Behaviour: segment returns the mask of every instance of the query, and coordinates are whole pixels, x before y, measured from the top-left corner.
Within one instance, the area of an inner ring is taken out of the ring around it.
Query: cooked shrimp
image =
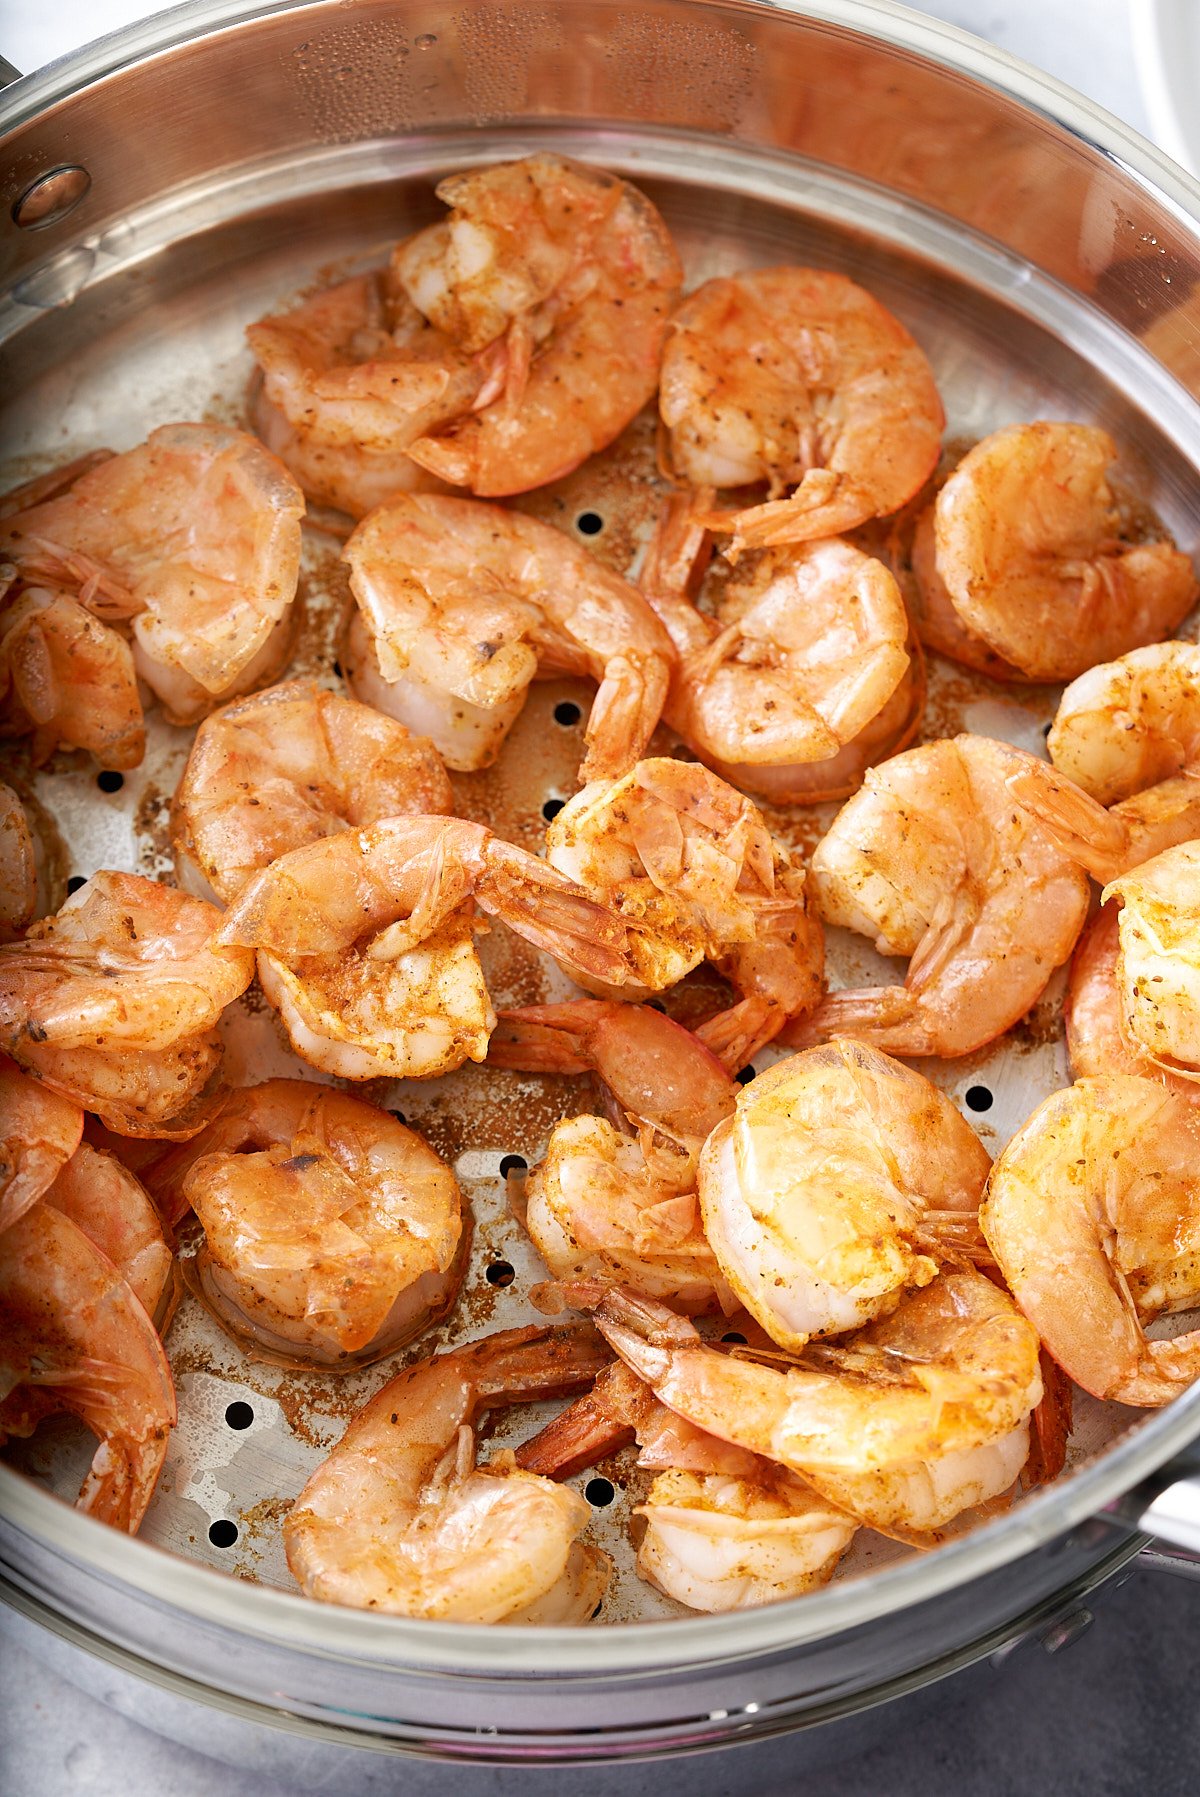
[[[1134,1405],[1156,1406],[1168,1402],[1200,1375],[1200,1330],[1171,1340],[1147,1340],[1143,1325],[1159,1316],[1194,1308],[1200,1300],[1200,1113],[1195,1104],[1136,1077],[1115,1075],[1083,1080],[1045,1100],[1009,1143],[995,1164],[980,1218],[988,1241],[1019,1304],[1063,1370],[1092,1395]]]
[[[295,1050],[313,1065],[346,1078],[430,1077],[484,1057],[495,1018],[473,943],[473,902],[558,959],[570,972],[621,982],[629,963],[623,924],[555,870],[477,824],[443,816],[390,820],[293,850],[254,876],[235,898],[214,940],[257,950],[260,985],[279,1011]]]
[[[544,1157],[526,1181],[524,1223],[548,1268],[556,1278],[593,1277],[618,1281],[689,1313],[734,1306],[700,1223],[696,1194],[697,1157],[712,1127],[731,1112],[738,1089],[712,1054],[689,1032],[649,1007],[582,1000],[502,1012],[489,1046],[488,1063],[514,1069],[565,1074],[593,1072],[606,1088],[616,1125],[603,1118],[581,1114],[555,1125]]]
[[[1165,540],[1139,544],[1122,537],[1116,502],[1106,474],[1118,451],[1109,433],[1088,426],[1044,422],[1005,427],[974,447],[943,486],[934,505],[937,569],[966,628],[1030,680],[1070,680],[1095,663],[1158,640],[1173,631],[1195,602],[1197,587],[1190,560]]]
[[[488,383],[455,422],[407,445],[413,460],[442,479],[484,496],[501,496],[525,491],[562,477],[612,442],[654,394],[667,322],[682,285],[682,268],[664,221],[639,189],[609,173],[541,152],[523,160],[450,176],[436,188],[451,216],[402,243],[393,254],[392,271],[419,310],[466,353],[489,351],[495,359]]]
[[[77,591],[84,606],[97,590],[132,620],[136,671],[157,694],[172,722],[195,722],[220,698],[234,696],[246,679],[269,680],[289,642],[289,613],[298,581],[303,496],[286,469],[251,436],[221,426],[179,424],[159,427],[143,445],[89,469],[63,494],[9,518],[0,528],[0,543],[24,571]]]
[[[711,960],[740,994],[739,1002],[695,1032],[729,1069],[738,1069],[791,1019],[802,1015],[819,1001],[824,979],[823,935],[809,903],[804,871],[772,836],[754,804],[702,766],[659,758],[643,760],[622,780],[589,784],[564,807],[547,830],[547,860],[628,922],[632,976],[618,995],[642,999],[673,985],[704,960]],[[616,991],[605,976],[575,975],[588,990],[607,996]]]
[[[21,799],[11,787],[0,781],[0,940],[19,936],[34,917],[37,907],[37,871],[33,839]]]
[[[484,1410],[576,1392],[593,1378],[606,1359],[590,1330],[531,1327],[496,1334],[404,1369],[359,1412],[326,1462],[313,1474],[282,1526],[289,1567],[307,1595],[326,1601],[398,1614],[464,1622],[586,1621],[604,1594],[609,1570],[606,1557],[576,1541],[591,1512],[574,1491],[518,1468],[508,1452],[476,1468],[474,1426]]]
[[[1027,678],[965,625],[937,567],[934,504],[930,502],[915,520],[903,520],[893,545],[892,557],[917,637],[928,648],[1002,683],[1021,682]]]
[[[1037,1335],[1011,1298],[979,1273],[947,1271],[844,1343],[807,1348],[801,1361],[781,1366],[728,1355],[703,1343],[691,1324],[665,1307],[616,1289],[566,1287],[567,1301],[596,1307],[596,1323],[611,1345],[667,1406],[700,1428],[796,1471],[824,1497],[871,1527],[925,1533],[1008,1489],[1019,1474],[1029,1450],[1029,1415],[1042,1396]]]
[[[428,734],[453,768],[472,770],[493,762],[535,676],[556,673],[586,675],[600,684],[587,729],[588,750],[580,778],[616,777],[638,759],[659,719],[674,659],[670,639],[637,589],[549,524],[478,501],[414,495],[400,497],[369,515],[351,536],[344,552],[374,657],[351,675],[356,692],[407,724]]]
[[[395,815],[453,813],[454,799],[441,761],[431,744],[369,707],[338,696],[307,681],[293,681],[223,707],[201,723],[175,796],[171,815],[176,864],[190,886],[201,885],[228,903],[254,873],[294,849],[345,829],[369,825]]]
[[[1006,784],[1015,801],[1039,824],[1063,852],[1104,886],[1167,849],[1192,841],[1200,832],[1200,783],[1188,773],[1163,781],[1106,809],[1078,785],[1047,763],[1014,752]]]
[[[232,1333],[267,1358],[347,1370],[400,1348],[451,1306],[466,1263],[461,1196],[454,1174],[420,1136],[386,1112],[333,1088],[298,1080],[277,1079],[230,1094],[218,1118],[147,1171],[149,1186],[170,1215],[193,1208],[206,1233],[194,1267],[206,1304]]]
[[[1200,1072],[1200,842],[1188,842],[1167,850],[1110,883],[1101,896],[1105,904],[1113,897],[1120,899],[1118,981],[1122,999],[1122,1023],[1134,1046],[1170,1071]]]
[[[7,1056],[0,1055],[0,1234],[10,1226],[43,1194],[80,1145],[84,1120],[81,1107],[25,1075]]]
[[[136,1533],[152,1494],[165,1456],[169,1432],[177,1417],[171,1373],[158,1335],[125,1278],[72,1220],[50,1204],[38,1203],[0,1236],[0,1390],[0,1436],[29,1437],[44,1417],[69,1410],[99,1437],[100,1443],[78,1499],[79,1507],[114,1527]]]
[[[36,923],[22,942],[0,947],[0,1043],[20,1065],[120,1130],[131,1109],[141,1114],[143,1128],[170,1120],[198,1098],[219,1054],[212,1032],[225,1007],[244,990],[253,976],[253,959],[246,951],[209,941],[220,914],[212,907],[141,876],[101,871],[77,891],[55,916]]]
[[[638,1463],[642,1468],[664,1468],[636,1512],[647,1524],[638,1551],[638,1573],[668,1595],[696,1610],[715,1612],[754,1606],[803,1593],[827,1582],[857,1529],[857,1522],[832,1506],[792,1472],[696,1429],[671,1411],[620,1361],[597,1376],[592,1392],[577,1400],[516,1452],[518,1466],[547,1476],[564,1478],[636,1438],[641,1448]]]
[[[1072,959],[1070,981],[1064,1008],[1066,1039],[1072,1070],[1077,1079],[1124,1073],[1154,1082],[1184,1098],[1200,1098],[1200,1090],[1191,1074],[1176,1074],[1155,1060],[1128,1030],[1121,979],[1117,906],[1106,905],[1087,926]]]
[[[4,734],[33,734],[33,760],[40,765],[59,747],[80,748],[92,754],[103,769],[125,770],[140,764],[145,751],[145,731],[132,650],[122,636],[67,595],[38,587],[27,587],[0,618],[0,698],[4,703]]]
[[[986,1257],[976,1218],[991,1159],[950,1100],[915,1071],[862,1044],[837,1040],[776,1064],[739,1093],[736,1112],[715,1127],[700,1158],[699,1190],[705,1234],[736,1295],[774,1340],[787,1350],[799,1350],[811,1336],[845,1332],[893,1310],[908,1290],[932,1282],[944,1261]]]
[[[834,538],[755,555],[720,587],[714,614],[702,613],[685,595],[692,578],[671,537],[688,533],[688,501],[668,501],[642,575],[641,588],[668,630],[680,658],[666,708],[667,721],[705,762],[734,784],[767,793],[776,803],[819,797],[837,785],[840,755],[887,712],[889,719],[899,710],[902,729],[912,713],[907,614],[896,582],[883,564]],[[892,704],[903,683],[906,689],[898,707]]]
[[[254,426],[270,450],[284,462],[310,498],[361,516],[396,493],[436,484],[405,454],[411,442],[469,412],[489,374],[487,358],[466,353],[421,316],[388,270],[377,270],[324,289],[287,312],[263,318],[248,328],[246,337],[262,371],[261,390],[250,399]]]
[[[42,1201],[67,1216],[119,1270],[161,1335],[166,1333],[180,1290],[177,1267],[158,1214],[144,1186],[115,1156],[82,1142],[42,1195]]]
[[[970,734],[913,748],[868,773],[863,789],[843,807],[812,857],[815,892],[825,920],[873,937],[879,953],[911,956],[905,985],[837,991],[788,1038],[799,1043],[846,1034],[898,1055],[960,1056],[986,1044],[1022,1017],[1042,993],[1054,969],[1069,957],[1087,914],[1089,889],[1086,876],[1033,817],[1012,802],[1004,778],[1026,757],[1004,744]]]
[[[838,535],[904,505],[931,475],[938,459],[944,415],[927,359],[907,331],[878,301],[844,276],[824,271],[784,266],[708,281],[685,300],[672,319],[662,366],[660,406],[674,472],[696,488],[738,488],[765,481],[771,486],[768,502],[712,516],[713,527],[734,532],[733,548],[767,547]]]

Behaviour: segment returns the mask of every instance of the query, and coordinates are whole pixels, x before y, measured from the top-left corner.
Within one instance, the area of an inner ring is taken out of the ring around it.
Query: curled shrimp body
[[[10,604],[0,619],[0,700],[4,707],[4,734],[32,735],[33,762],[41,765],[58,747],[82,749],[92,754],[103,769],[125,770],[140,764],[145,750],[145,730],[133,654],[126,639],[67,594],[30,585]]]
[[[254,873],[291,850],[340,831],[399,815],[453,812],[453,796],[440,759],[431,744],[371,708],[340,697],[304,680],[282,684],[218,710],[201,723],[174,799],[172,824],[176,863],[183,875],[228,903]]]
[[[943,1261],[983,1250],[976,1217],[991,1159],[952,1103],[919,1074],[864,1044],[838,1040],[776,1064],[739,1092],[735,1114],[716,1125],[700,1157],[699,1188],[705,1232],[726,1277],[741,1301],[782,1348],[798,1351],[812,1335],[844,1333],[894,1309],[907,1290],[933,1282]]]
[[[548,1268],[556,1278],[592,1277],[618,1281],[691,1314],[734,1306],[700,1222],[696,1191],[698,1153],[714,1125],[731,1112],[738,1089],[713,1055],[686,1030],[649,1007],[581,1000],[502,1012],[488,1050],[489,1064],[527,1071],[594,1074],[605,1088],[613,1121],[587,1114],[566,1119],[553,1129],[543,1160],[530,1173],[525,1189],[525,1225]]]
[[[126,1279],[76,1223],[50,1203],[38,1203],[0,1236],[0,1430],[0,1437],[28,1437],[45,1417],[67,1410],[98,1435],[99,1445],[78,1500],[79,1507],[112,1526],[136,1533],[153,1492],[176,1416],[174,1386],[159,1336]]]
[[[0,1055],[0,1234],[36,1202],[75,1153],[81,1140],[84,1120],[81,1107],[26,1075],[6,1056]]]
[[[1087,877],[1035,818],[1014,802],[1004,782],[1014,767],[1034,762],[1006,744],[962,734],[911,749],[869,772],[862,788],[842,809],[812,856],[814,887],[825,920],[872,937],[879,953],[910,956],[905,985],[834,992],[788,1039],[813,1041],[844,1033],[898,1055],[962,1055],[986,1044],[1022,1017],[1043,991],[1054,969],[1069,957],[1086,918],[1089,894]]]
[[[823,797],[845,784],[854,745],[873,748],[875,760],[913,718],[913,677],[908,650],[909,620],[895,580],[883,564],[837,538],[752,555],[719,589],[713,614],[702,612],[687,598],[680,579],[693,578],[673,537],[688,535],[691,503],[669,501],[641,578],[642,589],[669,631],[679,657],[666,709],[667,721],[705,762],[737,786],[762,792],[778,803]]]
[[[213,1030],[225,1007],[245,989],[253,976],[253,958],[244,950],[220,946],[210,940],[220,915],[215,908],[140,876],[101,871],[71,896],[57,914],[34,925],[23,941],[0,947],[0,1042],[20,1065],[121,1132],[130,1123],[138,1134],[176,1118],[198,1099],[220,1055]]]
[[[937,1529],[963,1510],[997,1496],[1014,1482],[1029,1452],[1029,1417],[1042,1395],[1037,1334],[1009,1296],[977,1272],[947,1272],[903,1300],[896,1310],[838,1345],[810,1346],[798,1362],[783,1367],[732,1356],[703,1343],[691,1324],[664,1307],[619,1291],[565,1289],[569,1301],[596,1305],[595,1320],[605,1338],[669,1408],[700,1428],[797,1472],[828,1500],[872,1527],[919,1532]]]
[[[734,532],[734,547],[766,547],[838,535],[904,505],[931,475],[938,459],[944,415],[927,359],[907,331],[880,303],[850,280],[832,272],[784,266],[710,280],[688,297],[673,316],[662,365],[659,403],[674,472],[696,488],[737,488],[768,481],[772,493],[767,503],[713,516],[714,527]]]
[[[549,524],[470,499],[414,495],[397,498],[369,515],[352,535],[344,551],[372,655],[356,658],[352,681],[359,695],[430,737],[452,767],[469,770],[491,764],[523,703],[529,684],[538,674],[567,673],[589,676],[600,684],[587,729],[588,750],[580,777],[615,777],[637,760],[661,715],[674,658],[670,639],[637,589]]]
[[[447,177],[436,189],[451,215],[396,247],[391,272],[422,314],[465,353],[489,352],[490,380],[456,421],[407,445],[412,460],[442,479],[488,497],[524,492],[565,475],[612,442],[654,394],[668,318],[680,291],[683,273],[669,231],[653,205],[635,187],[609,173],[544,152],[520,160]]]
[[[488,374],[483,359],[466,353],[422,317],[387,270],[378,270],[326,288],[285,313],[265,317],[247,328],[248,341],[262,372],[261,390],[251,397],[255,428],[266,444],[286,464],[309,497],[360,517],[395,493],[433,484],[405,452],[416,439],[470,410]]]
[[[573,1403],[516,1453],[519,1466],[552,1477],[565,1477],[636,1439],[640,1448],[639,1467],[660,1470],[637,1513],[646,1523],[636,1562],[643,1578],[688,1607],[710,1613],[745,1608],[802,1594],[827,1582],[859,1525],[786,1469],[701,1431],[672,1413],[622,1361],[600,1373],[591,1392]]]
[[[32,920],[37,909],[38,883],[34,841],[20,796],[10,787],[0,781],[0,941],[18,936]]]
[[[1186,842],[1161,853],[1109,884],[1101,896],[1105,903],[1115,896],[1120,902],[1117,980],[1121,992],[1123,1025],[1134,1046],[1168,1070],[1200,1070],[1200,842]]]
[[[607,1358],[590,1331],[533,1327],[502,1332],[406,1368],[360,1411],[331,1455],[312,1476],[282,1526],[289,1567],[307,1595],[325,1601],[405,1615],[465,1622],[583,1622],[591,1616],[607,1587],[608,1559],[577,1540],[591,1513],[581,1498],[563,1486],[517,1467],[510,1453],[475,1467],[474,1424],[488,1409],[576,1392],[593,1378]]]
[[[289,615],[298,580],[303,496],[286,469],[251,436],[225,427],[181,423],[158,428],[143,445],[86,470],[65,492],[0,523],[0,542],[22,570],[76,592],[88,610],[106,604],[114,615],[130,619],[136,671],[157,694],[172,722],[193,722],[248,680],[270,679],[270,663],[287,651]]]
[[[937,568],[934,505],[929,503],[915,519],[902,520],[893,538],[892,558],[918,639],[928,648],[1002,683],[1019,682],[1027,678],[965,625]]]
[[[270,1358],[342,1369],[369,1362],[405,1344],[451,1306],[461,1281],[465,1247],[460,1190],[451,1170],[419,1135],[372,1105],[335,1089],[297,1080],[277,1079],[232,1093],[218,1117],[183,1147],[175,1149],[146,1174],[160,1203],[177,1213],[193,1208],[206,1233],[194,1267],[202,1294],[220,1321],[252,1349]]]
[[[1127,1073],[1155,1083],[1185,1098],[1195,1099],[1199,1091],[1190,1072],[1175,1073],[1161,1063],[1132,1035],[1126,1020],[1125,996],[1122,988],[1117,906],[1107,905],[1089,922],[1072,959],[1070,981],[1064,1008],[1066,1038],[1072,1070],[1077,1079]]]
[[[278,1010],[295,1050],[313,1065],[346,1078],[429,1077],[484,1058],[495,1019],[473,943],[473,905],[500,918],[527,940],[557,957],[570,970],[620,982],[627,967],[624,926],[562,875],[480,826],[453,817],[396,818],[295,849],[255,875],[238,894],[217,930],[215,941],[257,950],[260,985]]]
[[[1009,790],[1049,829],[1059,843],[1104,884],[1165,850],[1198,837],[1200,826],[1200,648],[1172,640],[1135,650],[1117,660],[1090,668],[1066,689],[1047,741],[1054,767],[1035,764],[1009,776]]]
[[[1083,425],[1042,422],[1005,427],[974,447],[943,486],[934,505],[937,569],[966,628],[1030,680],[1070,680],[1097,662],[1162,638],[1178,625],[1196,600],[1196,581],[1189,559],[1165,540],[1138,544],[1122,538],[1117,506],[1106,474],[1118,451],[1107,432]]]
[[[1158,1316],[1195,1307],[1200,1297],[1200,1181],[1200,1113],[1195,1104],[1137,1077],[1115,1075],[1082,1080],[1044,1101],[998,1157],[980,1217],[987,1239],[1019,1304],[1060,1366],[1094,1396],[1147,1407],[1165,1404],[1200,1375],[1200,1331],[1169,1340],[1147,1340],[1143,1326]]]
[[[174,1256],[151,1198],[137,1177],[113,1155],[82,1141],[42,1195],[42,1202],[55,1208],[78,1226],[121,1273],[160,1335],[165,1334],[179,1296],[180,1284]]]
[[[695,1032],[729,1070],[739,1068],[790,1020],[816,1005],[824,983],[824,939],[809,900],[804,871],[772,836],[754,804],[704,767],[659,757],[639,762],[624,779],[587,785],[553,820],[547,832],[547,859],[627,923],[632,971],[619,995],[642,999],[670,987],[703,961],[710,960],[738,991],[739,1002]],[[590,974],[579,983],[605,997],[616,989]]]

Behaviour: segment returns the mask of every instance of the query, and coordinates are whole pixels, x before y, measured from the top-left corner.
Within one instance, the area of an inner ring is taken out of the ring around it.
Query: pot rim
[[[761,1609],[668,1621],[613,1624],[597,1630],[523,1627],[517,1645],[511,1630],[389,1616],[314,1602],[298,1594],[252,1584],[113,1530],[0,1464],[0,1515],[41,1546],[75,1561],[109,1584],[128,1586],[162,1609],[183,1609],[195,1620],[331,1660],[429,1674],[450,1671],[482,1678],[635,1678],[785,1651],[853,1629],[1001,1568],[1111,1506],[1200,1434],[1200,1382],[1088,1464],[1019,1504],[1014,1510],[931,1553]],[[791,16],[873,39],[990,88],[1117,165],[1200,239],[1200,184],[1129,127],[1064,84],[960,29],[886,0],[691,0],[729,12]],[[0,132],[13,131],[77,93],[134,65],[198,39],[275,15],[327,5],[324,0],[189,0],[168,13],[115,32],[0,91]],[[69,1596],[41,1593],[55,1610],[69,1603]]]

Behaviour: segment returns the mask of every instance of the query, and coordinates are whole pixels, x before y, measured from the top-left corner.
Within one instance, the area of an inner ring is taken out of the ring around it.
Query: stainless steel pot
[[[305,0],[248,6],[199,0],[9,87],[0,98],[3,280],[0,325],[6,444],[16,454],[52,443],[55,409],[85,432],[96,356],[115,355],[104,428],[136,427],[147,403],[145,340],[184,324],[194,335],[198,303],[220,328],[224,295],[289,255],[308,266],[388,234],[389,207],[420,213],[431,172],[548,142],[622,168],[667,192],[697,254],[712,240],[831,242],[841,264],[898,287],[918,309],[931,294],[926,335],[972,314],[975,352],[1021,364],[1024,403],[1037,380],[1119,426],[1154,469],[1156,503],[1187,542],[1200,457],[1200,188],[1113,119],[977,41],[879,0],[828,0],[787,8],[718,0],[462,0]],[[941,1551],[850,1578],[797,1602],[730,1616],[635,1622],[575,1632],[420,1624],[321,1606],[105,1530],[7,1468],[0,1468],[0,1567],[8,1600],[55,1631],[169,1691],[330,1742],[467,1760],[584,1760],[686,1749],[823,1722],[915,1686],[1058,1620],[1138,1549],[1144,1529],[1200,1550],[1200,1493],[1182,1463],[1200,1427],[1200,1387],[1162,1412],[1105,1425],[1068,1477]],[[954,390],[969,415],[975,364],[958,355]],[[1030,1086],[1013,1073],[1014,1106]]]

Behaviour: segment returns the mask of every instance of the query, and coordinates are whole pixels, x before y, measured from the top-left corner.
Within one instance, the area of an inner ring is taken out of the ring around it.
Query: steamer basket
[[[96,45],[1,95],[3,486],[100,442],[124,449],[169,418],[241,418],[251,366],[241,331],[312,282],[373,265],[388,243],[436,215],[432,184],[448,171],[551,147],[628,174],[659,203],[682,248],[690,280],[784,260],[838,268],[863,282],[907,323],[932,358],[955,437],[1038,416],[1096,420],[1121,441],[1124,479],[1194,551],[1200,438],[1200,189],[1110,117],[965,35],[871,0],[781,8],[691,0],[512,0],[501,5],[315,0],[307,5],[194,4]],[[159,1704],[185,1697],[329,1743],[469,1760],[590,1760],[686,1749],[821,1722],[914,1687],[1056,1621],[1139,1548],[1138,1523],[1199,1547],[1192,1489],[1176,1463],[1200,1427],[1200,1389],[1152,1415],[1081,1401],[1068,1476],[935,1552],[918,1558],[868,1536],[827,1590],[758,1612],[695,1618],[636,1579],[626,1529],[641,1488],[628,1460],[606,1468],[618,1490],[591,1528],[618,1564],[600,1624],[578,1632],[423,1624],[312,1604],[296,1596],[279,1549],[278,1519],[359,1403],[407,1358],[533,1317],[527,1295],[541,1268],[510,1213],[505,1157],[538,1158],[554,1118],[584,1107],[577,1084],[466,1070],[442,1081],[370,1087],[452,1159],[477,1214],[467,1298],[409,1353],[343,1379],[286,1373],[248,1359],[187,1299],[169,1337],[182,1411],[160,1490],[136,1542],[108,1531],[67,1506],[91,1450],[69,1425],[49,1428],[0,1471],[0,1568],[10,1602],[59,1633],[159,1687]],[[152,717],[147,761],[115,796],[98,793],[92,770],[60,757],[34,784],[61,824],[75,873],[109,865],[168,871],[166,811],[190,738]],[[582,728],[555,723],[555,704],[591,696],[578,682],[536,686],[496,771],[454,780],[461,809],[531,847],[540,842],[544,803],[572,791]],[[588,544],[622,570],[634,564],[662,492],[645,419],[593,465],[519,504],[569,530],[590,510],[603,522]],[[993,1050],[925,1069],[959,1099],[982,1088],[976,1123],[993,1154],[1045,1094],[1069,1079],[1053,993]],[[992,687],[934,660],[924,735],[974,729],[1039,749],[1055,693]],[[314,529],[305,552],[305,627],[296,666],[331,682],[346,591],[335,539]],[[268,1010],[249,999],[227,1021],[227,1075],[235,1084],[297,1071]],[[564,979],[497,930],[486,948],[497,1003],[563,995]],[[834,981],[860,983],[883,969],[858,940],[830,932]],[[811,847],[831,812],[770,812],[780,834]],[[527,1410],[500,1419],[493,1440],[517,1440],[541,1421]],[[237,1525],[232,1548],[209,1537],[215,1521]],[[254,1412],[245,1429],[225,1420],[234,1400]]]

